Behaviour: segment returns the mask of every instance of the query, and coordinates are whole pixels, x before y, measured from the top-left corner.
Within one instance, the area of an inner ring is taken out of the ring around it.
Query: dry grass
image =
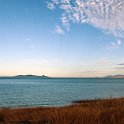
[[[116,99],[98,100],[80,101],[79,101],[73,105],[63,107],[45,108],[35,108],[7,109],[1,109],[0,112],[0,124],[124,124],[124,98],[118,98],[120,99]]]

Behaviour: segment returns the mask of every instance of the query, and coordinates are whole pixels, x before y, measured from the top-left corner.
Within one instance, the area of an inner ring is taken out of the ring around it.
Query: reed
[[[9,109],[1,109],[0,112],[0,124],[124,124],[124,98],[120,98],[116,99],[113,99],[95,100],[77,101],[73,104],[69,106],[59,107],[51,107],[43,108],[45,107],[33,108],[27,108]]]

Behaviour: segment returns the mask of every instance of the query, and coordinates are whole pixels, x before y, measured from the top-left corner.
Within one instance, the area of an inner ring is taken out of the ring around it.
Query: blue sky
[[[77,16],[72,20],[68,20],[68,25],[63,25],[61,18],[67,12],[59,7],[61,3],[59,5],[55,4],[55,0],[8,0],[0,0],[0,75],[3,76],[7,75],[28,74],[33,74],[40,75],[44,74],[53,77],[86,77],[103,76],[111,74],[124,74],[123,66],[124,60],[123,54],[124,52],[123,37],[116,35],[113,32],[114,28],[110,29],[110,26],[104,28],[101,26],[94,23],[81,23],[77,20]],[[104,32],[110,32],[110,36],[109,34]],[[67,2],[63,4],[68,4]],[[50,5],[55,5],[51,7]]]

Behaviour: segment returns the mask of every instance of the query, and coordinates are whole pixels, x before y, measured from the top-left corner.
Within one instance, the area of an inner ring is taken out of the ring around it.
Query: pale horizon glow
[[[124,59],[123,55],[124,51],[124,22],[123,24],[124,16],[124,2],[120,0],[66,0],[21,0],[19,1],[15,0],[9,1],[11,0],[0,0],[0,28],[1,26],[0,35],[0,76],[13,76],[22,74],[45,75],[51,77],[101,77],[109,75],[124,74]]]

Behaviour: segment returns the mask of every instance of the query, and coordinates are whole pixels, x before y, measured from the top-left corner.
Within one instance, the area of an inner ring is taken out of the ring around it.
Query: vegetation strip
[[[9,109],[1,109],[0,112],[0,124],[124,124],[124,98],[119,98],[115,99],[107,99],[99,100],[101,99],[96,100],[92,100],[82,101],[75,103],[73,105],[61,107],[51,107],[27,108]]]

